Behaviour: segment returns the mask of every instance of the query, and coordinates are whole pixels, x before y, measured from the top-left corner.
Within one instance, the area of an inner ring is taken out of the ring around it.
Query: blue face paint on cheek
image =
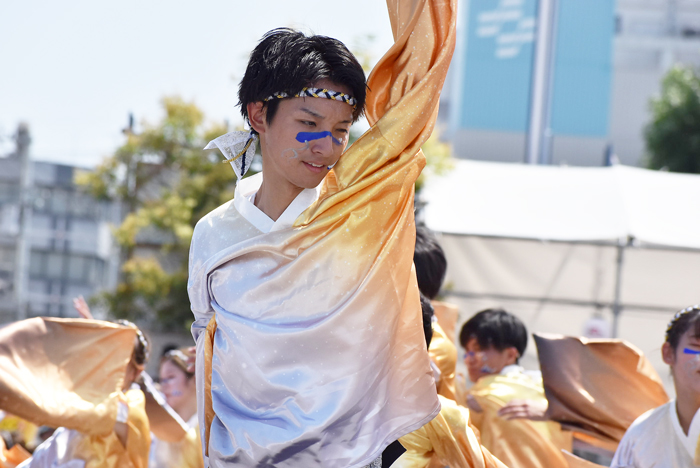
[[[684,348],[683,352],[685,353],[683,354],[700,355],[700,350],[695,350],[688,348]]]
[[[335,144],[340,145],[342,144],[342,141],[337,139],[333,136],[331,132],[327,131],[321,132],[299,132],[296,137],[296,140],[301,143],[307,143],[314,140],[322,139],[330,136],[332,140]]]

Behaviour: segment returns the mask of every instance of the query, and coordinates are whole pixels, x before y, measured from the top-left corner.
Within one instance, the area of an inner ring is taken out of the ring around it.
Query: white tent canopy
[[[446,233],[557,241],[616,241],[631,238],[648,245],[700,249],[700,176],[647,170],[621,166],[595,168],[544,166],[492,163],[458,160],[453,170],[443,177],[433,178],[424,191],[422,199],[426,202],[425,221],[434,230]]]
[[[700,176],[653,171],[621,166],[593,168],[522,165],[457,160],[455,168],[443,176],[430,177],[420,197],[425,204],[422,216],[429,228],[441,234],[441,242],[448,258],[447,288],[452,301],[459,303],[463,321],[481,308],[502,306],[521,317],[531,331],[583,335],[594,317],[601,317],[616,328],[616,335],[637,345],[650,357],[662,376],[668,376],[658,351],[663,341],[666,324],[676,309],[700,302]],[[528,350],[529,359],[537,359],[531,345]]]

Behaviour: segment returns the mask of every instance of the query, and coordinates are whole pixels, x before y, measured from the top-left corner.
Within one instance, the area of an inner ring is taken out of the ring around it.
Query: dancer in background
[[[460,333],[460,341],[466,352],[465,363],[471,380],[475,384],[469,389],[468,402],[473,423],[481,434],[481,442],[491,453],[508,466],[524,466],[536,468],[563,468],[569,466],[561,450],[571,451],[571,434],[563,432],[559,424],[543,420],[547,405],[540,374],[524,370],[518,363],[526,348],[528,338],[525,326],[517,317],[501,309],[487,309],[476,314],[465,323]]]
[[[149,426],[144,407],[144,395],[140,390],[131,388],[143,369],[148,358],[149,344],[142,332],[132,324],[123,321],[118,324],[88,320],[35,318],[9,325],[2,330],[0,339],[7,347],[6,352],[11,354],[11,360],[0,355],[0,374],[7,378],[7,382],[0,382],[6,389],[4,403],[17,408],[16,412],[34,423],[61,426],[44,442],[36,448],[32,458],[20,464],[22,468],[45,468],[65,465],[74,468],[120,467],[147,468],[150,441]],[[28,368],[32,373],[32,380],[25,378],[22,387],[16,387],[11,376],[23,374]],[[42,394],[43,398],[24,402],[26,389]],[[33,351],[29,354],[23,349],[28,347]]]
[[[670,366],[676,392],[676,399],[669,402],[640,416],[629,428],[623,437],[615,454],[611,468],[671,468],[700,466],[700,452],[698,445],[700,437],[700,306],[696,305],[679,311],[669,323],[662,348],[663,361]]]
[[[427,468],[431,467],[478,468],[507,468],[497,459],[485,448],[480,443],[479,438],[470,424],[470,412],[467,408],[457,405],[454,401],[439,394],[441,406],[441,411],[434,419],[419,429],[399,439],[405,451],[393,466],[397,468]],[[433,335],[433,309],[431,303],[425,296],[421,295],[421,304],[423,311],[424,330],[427,345],[430,349]]]
[[[455,0],[390,0],[388,4],[395,44],[370,75],[366,114],[371,128],[345,152],[350,124],[362,114],[365,92],[364,74],[356,59],[336,40],[319,36],[306,37],[288,29],[269,32],[253,52],[239,90],[241,109],[253,131],[221,137],[213,142],[231,162],[240,179],[250,163],[255,140],[260,138],[262,174],[238,181],[234,200],[211,212],[198,223],[192,239],[188,290],[195,319],[193,334],[197,343],[197,384],[203,448],[211,466],[345,467],[379,466],[383,449],[397,438],[424,425],[440,411],[422,330],[419,296],[412,264],[415,236],[413,213],[414,183],[426,161],[419,149],[433,130],[441,90],[455,43]]]
[[[159,372],[159,379],[167,404],[186,422],[189,427],[187,434],[181,442],[167,442],[154,438],[151,449],[149,468],[167,468],[171,467],[194,468],[200,468],[204,466],[198,427],[196,389],[194,372],[188,371],[189,349],[173,349],[166,352],[161,361]]]

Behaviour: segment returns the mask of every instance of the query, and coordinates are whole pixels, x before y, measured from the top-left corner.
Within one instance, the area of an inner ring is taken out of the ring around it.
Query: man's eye
[[[315,126],[315,122],[311,121],[301,121],[302,124],[308,126]]]

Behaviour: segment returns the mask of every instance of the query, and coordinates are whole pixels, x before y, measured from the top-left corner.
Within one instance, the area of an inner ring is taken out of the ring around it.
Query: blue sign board
[[[538,0],[466,0],[467,26],[466,43],[462,43],[461,80],[459,111],[455,114],[457,127],[462,128],[517,132],[527,132],[529,116],[532,68],[534,60]],[[558,0],[551,115],[551,126],[553,134],[604,137],[608,134],[609,106],[612,71],[612,49],[614,29],[614,0]]]
[[[612,75],[613,43],[615,27],[613,0],[558,0],[558,25],[556,33],[556,40],[554,78],[551,119],[551,126],[554,134],[581,136],[604,137],[608,136]]]

